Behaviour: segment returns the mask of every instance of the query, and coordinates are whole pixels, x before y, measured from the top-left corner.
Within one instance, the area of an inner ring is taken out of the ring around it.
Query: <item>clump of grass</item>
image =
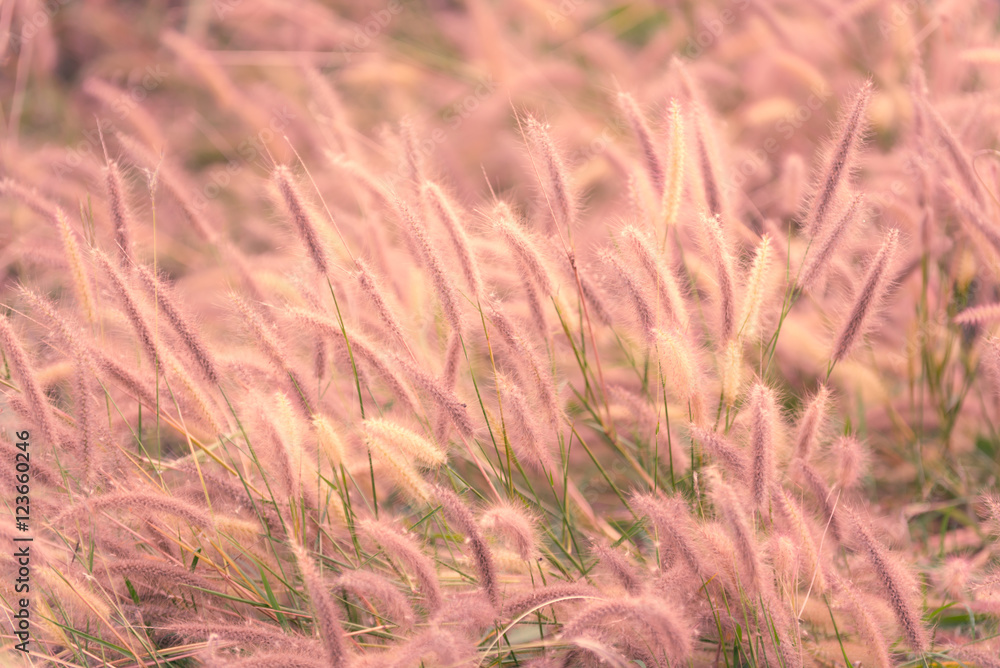
[[[33,662],[66,666],[669,666],[990,665],[996,648],[1000,349],[996,337],[1000,283],[991,101],[997,8],[957,4],[947,30],[929,31],[901,65],[896,38],[856,45],[873,25],[923,23],[876,1],[841,11],[754,4],[692,62],[664,63],[697,28],[682,10],[580,6],[547,22],[528,4],[389,5],[370,14],[380,31],[361,52],[337,52],[368,7],[249,1],[211,9],[94,3],[85,21],[64,9],[40,27],[21,2],[0,11],[5,136],[0,194],[0,449],[13,462],[30,430]],[[128,37],[129,62],[163,62],[167,80],[151,84],[159,69],[104,82],[112,27],[131,20],[143,29]],[[102,157],[48,134],[54,108],[72,135],[98,121]],[[7,615],[17,597],[8,578],[0,587]],[[0,476],[21,497],[17,471]],[[13,517],[0,532],[13,540]]]

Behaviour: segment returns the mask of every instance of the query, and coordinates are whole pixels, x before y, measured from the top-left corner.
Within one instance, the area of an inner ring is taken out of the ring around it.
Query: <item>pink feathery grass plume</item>
[[[209,656],[204,659],[206,668],[325,668],[329,666],[328,662],[311,656],[304,651],[294,652],[284,651],[272,651],[256,652],[252,655],[234,660],[223,662],[214,657]]]
[[[127,200],[128,192],[117,161],[109,160],[106,167],[106,184],[115,234],[115,244],[119,251],[122,266],[126,267],[133,262],[132,237],[133,219]]]
[[[30,306],[44,315],[60,340],[72,354],[75,359],[75,405],[76,430],[79,435],[79,451],[83,460],[83,481],[89,485],[93,469],[94,453],[97,443],[97,427],[98,419],[91,391],[97,371],[93,358],[80,333],[64,314],[59,313],[52,302],[22,286],[20,292]]]
[[[210,244],[219,244],[220,236],[213,224],[203,213],[201,209],[187,193],[197,192],[174,167],[151,152],[138,140],[119,131],[117,138],[124,152],[136,166],[149,170],[156,170],[158,183],[180,207],[183,215],[200,239]]]
[[[487,508],[483,513],[480,519],[480,524],[484,530],[498,537],[522,559],[526,561],[532,559],[536,554],[538,543],[536,520],[523,505],[508,501],[500,501]]]
[[[994,251],[1000,254],[1000,231],[977,204],[964,193],[960,192],[958,186],[949,178],[944,185],[951,197],[955,209],[960,215],[960,219],[974,242],[980,242],[980,239],[984,240],[992,246]]]
[[[63,480],[63,472],[43,463],[42,459],[38,458],[37,462],[32,459],[31,477],[41,484],[41,488],[59,485]],[[15,462],[19,460],[17,453],[23,451],[4,435],[0,435],[0,450],[10,457],[11,462]],[[0,474],[11,488],[18,486],[16,468]],[[11,434],[11,438],[17,438],[17,432]],[[42,501],[45,506],[47,513],[49,505]]]
[[[368,439],[384,442],[390,448],[395,450],[408,461],[415,461],[428,466],[441,466],[447,462],[447,452],[438,444],[409,429],[384,418],[371,417],[364,420],[361,426]]]
[[[994,640],[992,643],[985,644],[978,641],[973,641],[964,646],[948,648],[949,656],[962,661],[969,665],[974,665],[983,668],[1000,668],[1000,659],[996,658],[1000,655],[1000,644]]]
[[[381,605],[378,614],[378,619],[385,619],[399,626],[400,630],[407,631],[411,629],[415,621],[415,613],[409,602],[396,585],[387,579],[376,573],[368,570],[356,569],[343,571],[334,581],[337,587],[353,594],[359,598],[370,599],[376,599]]]
[[[94,258],[103,271],[111,285],[114,295],[121,304],[134,330],[143,351],[153,365],[159,367],[162,361],[159,343],[144,315],[140,309],[134,292],[126,278],[115,264],[111,262],[107,255],[99,249],[95,248],[92,253]]]
[[[864,83],[855,95],[851,103],[845,110],[840,120],[837,137],[815,190],[805,222],[806,228],[813,238],[819,237],[825,228],[829,213],[844,182],[852,169],[857,149],[862,142],[867,120],[867,109],[873,93],[873,83],[869,80]]]
[[[350,341],[351,353],[379,375],[393,392],[397,398],[404,402],[408,409],[417,412],[421,412],[421,404],[409,383],[403,376],[393,359],[377,350],[375,345],[365,338],[349,330],[342,331],[340,326],[332,320],[324,316],[305,309],[291,308],[288,313],[294,320],[318,329],[332,342],[346,352],[345,336]]]
[[[812,454],[822,432],[831,400],[831,394],[827,385],[821,385],[809,402],[799,421],[797,433],[795,439],[794,456],[808,461]]]
[[[658,323],[657,310],[650,300],[646,290],[631,267],[627,266],[611,249],[604,249],[600,255],[601,261],[609,267],[620,285],[621,285],[637,321],[642,339],[648,343],[654,339]]]
[[[312,489],[303,486],[303,480],[306,474],[306,466],[300,439],[300,424],[288,399],[282,392],[278,391],[266,396],[253,396],[251,401],[255,414],[259,416],[260,430],[265,436],[265,456],[270,458],[261,469],[266,476],[273,476],[280,484],[279,488],[292,504],[302,503],[303,491]],[[306,502],[315,502],[314,498]]]
[[[981,206],[984,202],[982,189],[978,181],[972,161],[967,152],[961,145],[958,139],[933,105],[923,96],[918,96],[916,100],[920,119],[926,121],[928,128],[936,134],[940,142],[928,150],[933,151],[942,143],[955,171],[967,194],[972,197],[977,206]]]
[[[972,588],[972,578],[978,565],[972,557],[961,555],[954,555],[946,558],[938,571],[933,578],[935,589],[945,595],[954,600],[966,599]]]
[[[454,331],[462,332],[461,317],[454,285],[443,264],[438,250],[432,242],[424,223],[403,200],[396,196],[393,202],[395,212],[416,245],[424,269],[429,273],[446,318]]]
[[[443,623],[426,629],[418,633],[410,639],[393,647],[389,651],[377,654],[378,662],[370,661],[358,664],[358,668],[371,668],[377,667],[401,668],[413,666],[470,666],[475,664],[475,647],[465,634],[446,627]],[[462,619],[467,619],[476,611],[468,609],[464,610],[456,606],[455,613],[466,613]]]
[[[720,374],[721,396],[722,402],[727,408],[731,408],[735,405],[741,391],[742,382],[744,373],[744,343],[737,339],[728,341],[722,355],[722,360],[720,366]]]
[[[317,222],[297,182],[289,169],[282,165],[278,165],[272,173],[272,177],[287,209],[291,222],[305,245],[309,255],[320,274],[326,276],[330,269],[330,259]]]
[[[814,289],[825,269],[831,265],[840,246],[848,235],[848,231],[863,209],[864,195],[860,193],[852,198],[846,208],[831,228],[827,230],[824,236],[810,244],[797,278],[797,284],[800,289],[810,291]]]
[[[564,273],[572,283],[578,283],[578,291],[582,296],[589,313],[598,322],[605,325],[610,325],[613,320],[609,309],[604,298],[591,278],[591,273],[586,266],[581,266],[577,261],[575,252],[572,248],[555,249],[555,256],[558,260]]]
[[[776,430],[779,417],[774,391],[758,381],[750,391],[749,406],[751,420],[750,432],[751,482],[750,488],[752,503],[757,510],[762,510],[769,498],[771,485],[774,478]]]
[[[553,471],[553,464],[551,454],[545,447],[545,442],[539,432],[530,400],[516,383],[505,375],[498,372],[496,379],[503,415],[503,424],[506,430],[507,438],[517,457],[522,464],[544,473]]]
[[[639,147],[645,169],[651,185],[657,198],[663,199],[665,186],[665,170],[661,159],[656,149],[656,144],[647,122],[634,97],[628,93],[620,92],[617,97],[617,103],[632,129]]]
[[[918,653],[926,652],[929,645],[928,635],[922,619],[919,589],[917,583],[896,555],[891,554],[873,534],[868,522],[856,512],[852,513],[853,535],[859,550],[867,559],[875,573],[883,595],[891,608],[911,648]]]
[[[746,280],[741,312],[736,324],[738,325],[738,337],[742,340],[754,340],[758,334],[770,286],[769,273],[772,253],[770,236],[764,233],[758,246]]]
[[[554,427],[560,422],[562,411],[559,402],[559,396],[547,363],[506,313],[498,301],[491,299],[486,303],[486,313],[491,323],[507,346],[516,354],[518,366],[522,367],[521,375],[524,381],[533,384],[542,400],[550,425]]]
[[[626,591],[630,595],[635,596],[640,594],[644,587],[644,581],[638,569],[625,554],[624,550],[614,548],[599,542],[593,546],[594,553],[599,560],[602,567],[611,574],[614,578]]]
[[[833,539],[839,542],[843,537],[840,516],[837,512],[840,496],[839,492],[835,494],[826,483],[820,473],[812,465],[801,459],[794,459],[790,466],[790,477],[811,493],[820,511]]]
[[[676,279],[671,269],[667,267],[653,246],[652,241],[637,227],[629,225],[622,229],[622,235],[645,274],[647,279],[652,285],[666,316],[682,330],[687,330],[689,323],[689,318],[686,305]]]
[[[846,435],[838,438],[830,447],[830,456],[834,465],[834,470],[836,474],[836,483],[839,488],[845,490],[855,489],[867,471],[869,464],[869,452],[857,437],[853,435]]]
[[[286,634],[276,627],[260,622],[241,623],[237,624],[185,622],[178,621],[165,624],[162,631],[186,640],[193,639],[205,640],[212,636],[234,643],[247,649],[255,650],[268,649],[293,649],[310,650],[315,649],[304,636]]]
[[[100,567],[95,566],[95,574],[103,571],[108,574],[129,577],[132,583],[144,594],[161,591],[165,588],[174,588],[179,584],[191,589],[206,589],[210,591],[214,588],[210,582],[179,565],[150,558],[125,558],[112,561]]]
[[[229,293],[230,300],[242,317],[241,322],[253,336],[259,346],[276,370],[288,379],[291,393],[305,416],[311,416],[313,411],[307,396],[307,387],[300,375],[293,367],[272,324],[265,319],[256,305],[235,293]]]
[[[409,409],[421,413],[421,405],[410,386],[411,384],[423,390],[449,417],[460,432],[467,437],[472,435],[474,426],[465,404],[446,386],[410,359],[393,353],[385,354],[379,352],[377,345],[361,334],[348,329],[343,330],[335,321],[302,308],[292,308],[287,311],[293,318],[318,329],[330,340],[341,346],[345,346],[345,338],[350,341],[352,354],[379,373],[400,399],[404,399]]]
[[[689,341],[685,335],[675,330],[655,330],[652,335],[656,348],[659,371],[663,377],[666,388],[686,404],[689,419],[696,424],[702,424],[705,414],[701,379],[695,354]]]
[[[821,558],[822,537],[818,541],[797,498],[790,492],[777,484],[772,487],[771,495],[775,507],[784,519],[787,532],[792,536],[798,550],[800,570],[800,581],[820,593],[827,591],[828,586],[825,566]]]
[[[445,516],[460,531],[465,534],[467,543],[472,553],[472,560],[480,579],[480,585],[492,605],[498,610],[501,602],[499,589],[498,574],[492,552],[484,539],[471,511],[457,494],[439,485],[435,490],[435,496],[441,504]]]
[[[779,594],[789,591],[793,583],[798,581],[799,563],[798,550],[789,535],[773,534],[767,540],[766,548],[768,559],[772,566],[778,586]]]
[[[409,498],[422,503],[430,503],[432,496],[431,487],[417,468],[403,457],[400,452],[391,447],[389,443],[366,434],[365,443],[374,460],[382,465],[383,469],[399,489],[405,492]]]
[[[474,299],[478,299],[483,293],[484,288],[480,270],[465,229],[455,205],[445,193],[442,188],[435,183],[427,181],[421,184],[421,195],[430,206],[444,226],[449,235]]]
[[[517,261],[521,271],[531,277],[535,284],[545,296],[553,295],[555,290],[551,277],[540,253],[536,247],[530,235],[519,227],[509,206],[503,202],[498,202],[490,215],[493,227],[504,241]]]
[[[983,505],[984,509],[982,516],[986,521],[986,526],[990,533],[1000,537],[1000,496],[992,493],[986,493],[981,496],[981,501]]]
[[[92,292],[89,274],[84,264],[82,254],[74,232],[70,227],[68,218],[65,213],[59,206],[55,208],[55,220],[60,236],[73,279],[73,285],[78,299],[83,309],[86,320],[92,325],[97,322],[97,312],[96,303]]]
[[[292,544],[293,549],[302,579],[315,616],[316,625],[326,653],[326,657],[332,666],[349,665],[349,659],[344,631],[338,606],[329,591],[329,585],[307,551],[297,543]]]
[[[47,442],[54,446],[58,441],[58,435],[52,413],[52,409],[38,381],[37,374],[29,361],[28,356],[7,317],[0,317],[0,346],[5,354],[8,365],[19,382],[21,391],[35,421]]]
[[[523,277],[521,282],[531,315],[530,320],[539,336],[543,340],[549,339],[549,332],[548,319],[545,314],[542,299],[543,299],[535,285],[529,278]]]
[[[413,574],[425,602],[426,608],[432,615],[438,612],[443,602],[443,598],[438,577],[433,560],[423,552],[414,537],[396,527],[393,523],[383,519],[379,520],[367,519],[358,522],[358,529],[362,535],[382,549],[389,558]]]
[[[505,599],[502,610],[502,617],[507,618],[517,618],[530,611],[563,602],[591,599],[599,597],[599,591],[583,582],[573,582],[547,585],[536,588],[526,593]]]
[[[399,317],[389,305],[386,291],[380,280],[369,266],[367,261],[359,257],[354,260],[358,269],[356,277],[364,293],[372,303],[379,317],[390,332],[397,340],[405,345],[406,339]]]
[[[740,589],[754,596],[761,592],[764,574],[760,547],[749,523],[740,495],[712,469],[707,469],[706,474],[709,484],[709,489],[713,503],[720,517],[732,536],[740,568],[738,573]]]
[[[328,417],[321,415],[317,415],[312,418],[312,423],[319,449],[326,457],[332,467],[336,468],[344,464],[347,459],[347,449],[337,429]]]
[[[668,655],[671,663],[682,664],[692,652],[690,633],[676,613],[671,607],[660,601],[651,597],[639,597],[597,602],[576,616],[564,627],[561,635],[565,638],[574,638],[615,620],[627,620],[631,628],[644,631],[646,642]]]
[[[897,252],[899,232],[893,228],[886,235],[880,248],[872,259],[866,274],[860,285],[852,307],[834,342],[831,358],[832,362],[837,362],[847,357],[873,319],[890,286],[891,268]]]
[[[1000,337],[990,336],[983,341],[980,366],[985,370],[985,376],[988,383],[988,387],[992,395],[996,398],[1000,398]]]
[[[135,265],[136,273],[143,288],[164,314],[191,355],[208,380],[214,385],[219,384],[219,373],[213,357],[203,339],[189,319],[183,312],[171,286],[167,285],[149,269],[142,265]]]
[[[803,668],[802,633],[798,618],[789,613],[787,602],[780,599],[777,593],[773,587],[767,587],[758,598],[756,607],[759,612],[759,617],[762,621],[761,626],[771,650],[771,654],[778,658],[779,664],[789,668]]]
[[[693,100],[691,110],[691,115],[694,119],[694,133],[696,156],[700,170],[706,205],[710,216],[720,217],[729,215],[729,206],[727,198],[727,190],[722,181],[719,151],[716,136],[709,119],[709,113],[700,101]]]
[[[994,322],[1000,320],[1000,303],[987,303],[967,308],[958,313],[952,318],[952,322],[957,325],[979,325]]]
[[[433,376],[411,359],[397,354],[393,354],[388,357],[392,365],[403,372],[410,383],[419,388],[434,401],[442,412],[449,417],[452,423],[464,437],[471,437],[475,431],[475,427],[466,405],[458,397],[442,380]],[[375,358],[376,352],[370,343],[354,334],[352,340],[358,343],[357,348],[360,354],[370,360]]]
[[[384,466],[396,483],[414,498],[426,503],[432,499],[432,489],[419,472],[416,466],[431,467],[439,467],[447,461],[447,454],[441,447],[410,430],[381,418],[368,418],[361,424],[365,442],[369,449]]]
[[[662,222],[665,229],[670,229],[676,225],[681,202],[683,198],[686,155],[684,120],[680,105],[677,100],[671,99],[667,114],[668,128],[668,147],[667,170],[661,208]]]
[[[52,520],[53,526],[87,514],[93,514],[103,511],[125,511],[159,518],[167,514],[183,520],[192,526],[207,529],[214,527],[214,520],[204,510],[193,504],[163,493],[140,491],[120,491],[93,496],[64,510]]]
[[[688,428],[692,441],[696,442],[712,457],[720,462],[732,479],[748,486],[751,480],[751,462],[740,448],[728,440],[724,435],[701,426],[691,423]]]
[[[630,170],[627,179],[626,192],[627,190],[628,215],[632,218],[639,221],[648,221],[652,218],[649,213],[650,203],[648,199],[648,194],[645,188],[641,186],[638,178],[634,170]]]
[[[453,331],[449,336],[445,356],[445,365],[441,375],[441,382],[444,388],[448,390],[454,390],[456,384],[458,379],[459,365],[461,361],[462,347],[462,340],[459,333]]]
[[[0,180],[0,196],[18,200],[43,217],[49,219],[54,219],[56,215],[57,205],[46,197],[35,188],[27,186],[12,178],[6,177]]]
[[[508,205],[500,201],[494,208],[490,215],[494,229],[504,241],[515,259],[532,316],[531,320],[542,338],[547,338],[548,330],[545,313],[542,304],[542,297],[552,298],[556,290],[541,256],[527,233],[518,226]]]
[[[547,204],[556,224],[563,230],[573,227],[576,221],[577,205],[563,159],[550,135],[548,126],[533,117],[529,116],[524,120],[529,145],[532,153],[538,156],[541,164],[535,168],[539,171]]]
[[[724,232],[722,222],[718,215],[702,215],[702,226],[708,246],[711,261],[715,268],[719,294],[720,321],[718,333],[721,344],[727,342],[735,335],[736,313],[733,260]]]
[[[665,566],[671,565],[678,555],[686,567],[690,568],[691,572],[699,575],[704,572],[703,564],[698,556],[694,541],[693,521],[687,509],[679,498],[648,494],[635,494],[631,500],[631,505],[641,514],[649,518],[660,538],[661,556]]]
[[[88,352],[92,357],[97,368],[107,379],[112,379],[113,383],[125,389],[129,395],[147,407],[155,407],[157,402],[155,389],[152,384],[129,368],[118,359],[103,352],[98,346],[86,343]]]

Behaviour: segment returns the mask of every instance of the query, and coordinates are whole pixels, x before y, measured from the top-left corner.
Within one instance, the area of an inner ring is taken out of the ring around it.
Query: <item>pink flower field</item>
[[[1000,4],[984,0],[659,0],[153,0],[0,0],[0,665],[134,668],[979,667],[1000,667]]]

